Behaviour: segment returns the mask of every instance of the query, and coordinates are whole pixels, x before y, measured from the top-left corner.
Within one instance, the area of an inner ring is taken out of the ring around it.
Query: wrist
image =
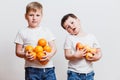
[[[24,51],[23,56],[23,58],[26,58],[26,53]]]

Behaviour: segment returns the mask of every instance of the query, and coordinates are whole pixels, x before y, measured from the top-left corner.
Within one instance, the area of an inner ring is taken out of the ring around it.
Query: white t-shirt
[[[27,27],[19,31],[16,37],[14,42],[20,44],[21,44],[25,47],[27,45],[31,45],[35,47],[36,45],[37,47],[38,40],[41,38],[43,38],[47,40],[47,42],[54,40],[55,40],[55,38],[53,34],[49,31],[50,30],[44,27],[40,26],[41,27],[33,28],[29,28]],[[31,67],[42,68],[46,68],[53,67],[53,63],[52,60],[49,61],[47,65],[42,65],[36,60],[31,62],[26,60],[25,63],[25,67]]]
[[[72,50],[72,54],[74,54],[76,50],[76,43],[79,42],[83,44],[84,45],[89,45],[91,47],[100,48],[100,46],[97,40],[94,35],[90,34],[88,34],[88,35],[83,37],[79,37],[72,35],[69,34],[66,38],[65,41],[64,45],[64,49],[71,49]],[[85,59],[80,59],[82,60],[78,59],[80,60],[69,61],[68,66],[68,70],[69,70],[79,73],[88,73],[92,71],[93,71],[93,66],[92,62],[90,62]]]

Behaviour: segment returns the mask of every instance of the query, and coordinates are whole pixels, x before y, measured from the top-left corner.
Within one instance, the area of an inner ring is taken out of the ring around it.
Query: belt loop
[[[44,67],[43,72],[46,72],[45,68]]]

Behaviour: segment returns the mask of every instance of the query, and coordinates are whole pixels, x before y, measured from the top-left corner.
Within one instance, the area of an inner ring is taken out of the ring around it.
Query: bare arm
[[[16,56],[21,57],[19,58],[23,58],[30,61],[34,60],[34,56],[30,54],[28,53],[30,52],[25,52],[23,48],[23,45],[19,44],[16,43]]]
[[[99,61],[97,60],[101,59],[102,55],[101,49],[99,48],[98,47],[96,53],[92,53],[95,55],[88,60],[90,61]]]
[[[52,58],[54,56],[57,50],[56,45],[54,39],[52,42],[51,40],[48,44],[52,49],[52,51],[50,53]]]
[[[16,51],[16,56],[21,57],[19,58],[24,58],[25,56],[25,52],[23,50],[23,46],[20,44],[16,43],[16,48],[15,53]]]
[[[83,50],[76,50],[76,51],[73,55],[72,52],[70,49],[66,49],[64,50],[65,56],[65,58],[68,60],[73,60],[80,59],[84,58],[86,50],[85,52],[84,48]]]

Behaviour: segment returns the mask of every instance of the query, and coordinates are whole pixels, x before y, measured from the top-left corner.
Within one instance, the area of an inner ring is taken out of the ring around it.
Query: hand
[[[87,60],[92,61],[98,61],[102,56],[101,49],[97,49],[97,51],[90,54],[94,54],[92,55],[94,56],[89,59]]]
[[[84,58],[86,54],[84,53],[86,53],[86,49],[79,49],[81,50],[78,49],[75,54],[75,57],[78,58]]]
[[[31,61],[35,60],[34,56],[31,54],[29,54],[31,53],[27,51],[26,53],[25,51],[25,59]]]
[[[88,55],[84,56],[86,57],[86,60],[90,61],[94,61],[98,60],[98,54],[96,53],[90,53],[91,55],[86,56]]]
[[[44,52],[45,56],[43,56],[40,60],[39,58],[39,62],[47,62],[51,59],[52,55],[52,54],[45,51]]]

